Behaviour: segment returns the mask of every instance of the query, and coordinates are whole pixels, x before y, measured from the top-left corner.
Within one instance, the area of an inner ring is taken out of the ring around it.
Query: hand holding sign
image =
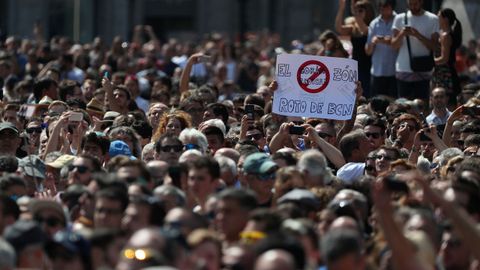
[[[351,119],[356,98],[362,93],[361,86],[355,83],[358,81],[357,62],[351,59],[305,55],[298,55],[282,54],[277,56],[276,80],[269,87],[274,91],[273,108],[273,112],[277,114],[289,116],[311,117],[328,119],[343,120]],[[278,90],[274,90],[278,84]]]

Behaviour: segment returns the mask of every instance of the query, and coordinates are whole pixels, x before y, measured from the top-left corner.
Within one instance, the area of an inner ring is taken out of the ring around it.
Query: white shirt
[[[432,13],[424,10],[424,14],[420,16],[414,16],[408,11],[407,21],[408,25],[416,29],[421,34],[430,40],[432,34],[439,32],[439,26],[438,17]],[[396,62],[396,72],[413,72],[410,67],[410,64],[408,51],[407,40],[404,36],[399,52]],[[426,56],[430,54],[430,50],[423,45],[417,38],[411,36],[409,37],[411,46],[412,57],[419,56]],[[392,29],[396,29],[397,31],[401,31],[405,26],[404,20],[406,12],[396,16],[393,23]]]
[[[349,162],[342,166],[337,172],[337,177],[341,179],[342,182],[347,184],[352,183],[356,181],[362,176],[364,175],[365,167],[365,163],[363,162],[360,163],[356,162]]]

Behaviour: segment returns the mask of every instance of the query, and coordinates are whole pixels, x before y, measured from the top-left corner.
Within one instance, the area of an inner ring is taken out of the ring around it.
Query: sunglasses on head
[[[69,165],[69,171],[74,171],[72,170],[77,169],[77,172],[81,174],[86,173],[88,171],[88,167],[87,166],[79,165]]]
[[[26,131],[28,134],[37,133],[41,133],[42,131],[42,127],[34,127],[30,128],[27,128]]]
[[[162,146],[161,149],[162,152],[171,152],[173,150],[175,152],[180,152],[183,148],[185,146],[181,145],[165,145],[167,146]]]
[[[44,223],[48,226],[51,227],[55,227],[61,224],[62,222],[61,220],[55,217],[45,217],[37,216],[33,219],[36,221],[41,224]]]
[[[200,149],[200,146],[196,144],[188,143],[190,144],[185,144],[184,146],[185,150],[198,149],[196,150]]]

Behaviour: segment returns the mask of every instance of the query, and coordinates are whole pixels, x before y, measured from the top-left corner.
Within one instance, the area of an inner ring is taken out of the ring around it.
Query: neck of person
[[[385,21],[389,21],[393,19],[393,13],[389,13],[389,14],[382,15],[381,18]]]
[[[423,15],[425,11],[424,9],[420,9],[417,13],[416,11],[415,13],[410,10],[410,13],[414,16],[421,16]]]
[[[433,108],[433,113],[436,115],[441,117],[446,116],[447,112],[447,108],[445,107],[441,107],[443,108]]]

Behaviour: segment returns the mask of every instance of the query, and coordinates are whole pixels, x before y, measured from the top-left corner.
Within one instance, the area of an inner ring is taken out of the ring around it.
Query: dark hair
[[[288,234],[284,233],[277,233],[264,239],[257,243],[254,250],[256,255],[259,256],[265,252],[272,250],[281,250],[286,252],[290,254],[294,260],[295,265],[295,269],[304,269],[306,262],[306,257],[305,252],[299,240],[292,236]]]
[[[383,150],[393,152],[394,154],[394,160],[401,158],[401,153],[399,149],[397,148],[385,145],[383,145],[376,149],[376,152],[383,149]]]
[[[386,110],[391,103],[391,102],[388,97],[381,95],[379,96],[375,96],[370,99],[369,103],[371,108],[374,112],[378,114],[384,115],[386,114]]]
[[[97,200],[101,198],[110,200],[119,201],[121,205],[121,211],[123,212],[127,208],[129,201],[128,195],[126,190],[122,189],[117,186],[113,187],[109,187],[99,190],[96,194],[95,199]]]
[[[131,198],[130,203],[131,204],[147,206],[149,209],[149,225],[156,226],[162,226],[165,218],[166,212],[163,205],[159,200],[154,197],[142,196],[139,197],[137,196]]]
[[[369,126],[375,126],[381,128],[382,132],[385,132],[386,128],[386,122],[384,119],[377,117],[367,117],[367,119],[365,121],[364,127]]]
[[[153,133],[153,129],[151,125],[146,121],[140,120],[135,120],[131,126],[141,137],[145,139],[147,138],[151,138]]]
[[[118,90],[122,91],[126,94],[127,100],[131,100],[131,94],[127,87],[123,85],[119,85],[115,86],[115,87],[113,91]]]
[[[219,103],[212,103],[207,105],[207,109],[212,111],[216,118],[217,117],[221,117],[221,119],[227,126],[229,115],[227,107],[223,104]]]
[[[271,156],[272,160],[281,159],[285,161],[288,167],[289,166],[294,166],[297,164],[297,160],[293,154],[289,152],[278,152],[278,151]]]
[[[343,229],[335,229],[328,232],[324,237],[321,242],[321,248],[324,260],[327,264],[333,263],[337,261],[345,256],[353,253],[359,257],[362,253],[362,241],[360,236],[357,232],[353,230]]]
[[[218,179],[220,176],[220,167],[218,163],[213,157],[202,156],[190,163],[189,169],[201,169],[205,168],[209,170],[208,171],[213,180]]]
[[[0,192],[6,192],[13,186],[21,186],[26,187],[26,184],[24,179],[17,175],[12,173],[13,174],[7,174],[0,177]]]
[[[219,193],[218,196],[219,200],[233,200],[237,202],[240,207],[244,209],[249,211],[254,210],[257,206],[258,204],[256,196],[254,192],[253,191],[241,188],[227,188]]]
[[[379,5],[380,6],[384,7],[385,6],[389,6],[393,9],[395,9],[396,3],[396,1],[394,0],[380,0],[378,1]]]
[[[36,103],[38,103],[42,98],[44,94],[44,90],[48,89],[53,83],[53,85],[57,85],[57,82],[54,80],[50,78],[44,78],[34,83],[33,88],[33,93],[35,100]]]
[[[168,139],[171,140],[175,141],[177,144],[182,145],[183,145],[182,141],[176,136],[169,134],[162,134],[159,139],[155,142],[155,144],[154,148],[156,153],[160,153],[161,152],[162,142]]]
[[[0,172],[14,173],[17,171],[18,167],[18,161],[16,157],[15,156],[7,155],[3,155],[5,156],[0,156]]]
[[[0,202],[2,209],[1,213],[3,218],[7,216],[12,216],[17,221],[20,215],[20,211],[19,207],[15,201],[11,198],[3,194],[0,194]]]
[[[79,83],[75,81],[71,80],[65,80],[61,82],[59,86],[59,96],[60,100],[65,102],[67,101],[66,99],[67,95],[74,95],[75,86],[76,87],[80,87]]]
[[[440,15],[448,20],[449,25],[451,29],[452,39],[452,46],[455,50],[456,49],[460,47],[462,43],[462,26],[460,22],[457,18],[455,13],[452,9],[448,8],[446,8],[440,10]]]
[[[248,104],[252,104],[260,106],[262,108],[266,107],[265,106],[265,101],[262,95],[254,93],[255,94],[251,94],[247,95],[245,99],[247,105]]]
[[[266,233],[269,234],[277,232],[280,230],[282,222],[282,218],[279,213],[273,211],[273,210],[265,208],[260,208],[252,211],[249,216],[249,220],[252,220],[258,223],[261,228],[261,231]]]
[[[472,133],[479,134],[480,132],[480,120],[476,119],[472,121],[470,121],[462,126],[460,129],[460,133]]]
[[[358,149],[360,145],[360,139],[366,136],[364,132],[360,130],[356,130],[347,134],[340,140],[339,144],[339,148],[344,158],[348,160],[350,158],[353,151],[354,150]]]
[[[107,136],[104,136],[98,135],[94,132],[91,132],[86,134],[82,137],[81,148],[82,149],[83,149],[86,143],[92,143],[99,146],[100,147],[103,154],[106,154],[109,150],[110,145],[110,141]]]
[[[225,139],[224,136],[224,135],[221,129],[215,126],[209,126],[204,129],[203,128],[202,134],[203,132],[206,136],[208,135],[212,135],[217,136],[217,137],[223,145]]]
[[[99,172],[103,171],[102,170],[102,165],[98,159],[94,156],[87,154],[80,154],[82,155],[78,155],[77,158],[84,158],[90,160],[92,164],[92,173]]]

